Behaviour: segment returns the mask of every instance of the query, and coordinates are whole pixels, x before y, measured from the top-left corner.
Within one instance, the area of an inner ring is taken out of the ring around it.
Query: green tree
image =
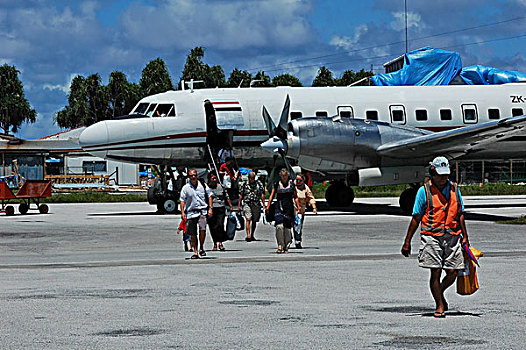
[[[195,85],[194,88],[209,88],[222,87],[226,86],[226,80],[224,72],[221,66],[216,65],[211,67],[209,65],[202,62],[204,55],[204,49],[198,46],[192,49],[187,57],[180,81],[184,80],[184,81],[188,82],[192,80],[197,81],[203,81],[200,83]]]
[[[334,86],[335,84],[332,72],[324,66],[322,66],[319,70],[317,75],[313,81],[312,86],[315,87]]]
[[[96,73],[87,77],[84,83],[85,85],[85,89],[88,105],[88,110],[87,125],[93,124],[99,121],[105,120],[109,115],[108,111],[109,109],[109,102],[108,97],[107,90],[105,86],[101,85],[101,77]]]
[[[70,93],[68,97],[68,105],[56,113],[55,118],[56,123],[62,128],[75,128],[83,126],[88,126],[99,121],[104,120],[111,117],[108,87],[101,85],[101,77],[97,74],[93,74],[85,78],[79,75],[74,78],[70,86]]]
[[[285,86],[298,87],[302,87],[302,85],[298,78],[290,74],[282,74],[280,75],[274,76],[272,80],[272,84],[275,86]]]
[[[253,79],[253,81],[252,85],[256,87],[269,87],[273,86],[270,77],[266,75],[264,71],[260,71],[258,72],[257,72]]]
[[[346,70],[342,75],[340,79],[337,79],[336,84],[336,85],[341,86],[346,86],[351,84],[357,81],[356,74],[354,71],[350,70]]]
[[[132,110],[137,104],[141,98],[142,98],[141,93],[140,85],[135,83],[128,83],[128,92],[127,97],[125,101],[124,111],[125,113],[124,114],[130,113]]]
[[[229,87],[236,88],[240,86],[241,83],[241,87],[249,87],[252,78],[251,74],[247,71],[246,70],[242,71],[237,68],[235,68],[230,74],[227,82],[227,86]]]
[[[142,96],[147,96],[164,92],[174,89],[173,84],[167,69],[165,62],[160,58],[156,58],[148,63],[142,71],[141,78],[139,82],[140,87]]]
[[[130,112],[140,99],[140,87],[136,84],[128,82],[126,75],[123,72],[115,71],[110,74],[108,85],[106,87],[106,91],[109,104],[108,111],[108,118],[113,118],[117,116],[125,115]]]
[[[4,130],[4,134],[8,134],[11,129],[15,133],[24,122],[34,123],[36,119],[36,111],[32,109],[24,94],[23,85],[18,76],[19,72],[15,66],[4,65],[0,67],[0,128]]]
[[[56,113],[55,120],[58,126],[62,128],[76,128],[82,126],[87,126],[87,117],[89,113],[88,103],[86,94],[85,83],[85,77],[78,75],[72,79],[70,86],[70,92],[68,98],[68,104],[61,110]]]
[[[226,85],[226,80],[224,72],[221,66],[217,65],[209,68],[207,73],[205,77],[205,87],[210,88],[221,87],[225,87]]]

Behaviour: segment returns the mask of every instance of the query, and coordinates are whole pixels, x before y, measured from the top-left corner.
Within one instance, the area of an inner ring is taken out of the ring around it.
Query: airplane
[[[447,155],[450,159],[469,160],[525,159],[526,155],[526,135],[523,131],[526,105],[526,83],[510,83],[500,85],[390,86],[312,87],[241,88],[189,89],[162,93],[143,98],[128,115],[99,122],[86,128],[80,136],[79,143],[86,152],[99,157],[136,163],[153,164],[161,167],[160,187],[149,192],[148,201],[167,212],[176,211],[178,194],[167,190],[168,177],[173,177],[171,166],[206,167],[214,152],[226,145],[233,146],[235,157],[242,166],[257,168],[273,168],[277,156],[268,150],[280,149],[294,163],[333,182],[326,192],[327,203],[337,206],[346,206],[352,203],[354,194],[350,186],[359,186],[421,183],[424,178],[427,162],[437,155]],[[269,116],[278,115],[288,95],[291,103],[279,121],[280,137],[276,136],[272,126],[262,113],[264,106]],[[403,192],[399,202],[406,212],[414,199],[415,187]]]

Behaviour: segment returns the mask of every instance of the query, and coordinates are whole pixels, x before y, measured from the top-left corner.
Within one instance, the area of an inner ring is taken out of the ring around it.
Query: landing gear
[[[175,214],[179,213],[178,199],[180,193],[177,191],[168,189],[168,178],[166,172],[167,170],[173,186],[175,186],[175,178],[170,167],[160,166],[157,170],[159,177],[155,179],[153,186],[149,187],[147,193],[147,198],[149,203],[157,206],[158,213],[167,214]]]
[[[167,197],[169,198],[162,199],[162,201],[157,203],[156,205],[157,205],[158,212],[162,213],[171,214],[176,214],[179,212],[178,207],[178,202],[173,198]]]
[[[413,210],[413,207],[415,202],[416,196],[418,189],[417,187],[412,187],[403,191],[401,195],[400,194],[399,203],[400,207],[405,215],[411,215]]]
[[[325,194],[326,200],[328,204],[332,207],[343,207],[350,206],[354,199],[354,192],[352,188],[347,186],[343,181],[339,181],[330,185]]]

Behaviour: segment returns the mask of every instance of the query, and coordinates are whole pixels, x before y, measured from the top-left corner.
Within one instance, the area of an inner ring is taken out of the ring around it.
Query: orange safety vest
[[[456,183],[450,183],[450,194],[449,203],[441,191],[429,181],[424,185],[427,199],[427,209],[421,221],[421,234],[436,236],[442,236],[446,233],[453,235],[459,235],[461,232],[461,228],[459,219],[461,212],[461,205],[459,201],[459,191]]]

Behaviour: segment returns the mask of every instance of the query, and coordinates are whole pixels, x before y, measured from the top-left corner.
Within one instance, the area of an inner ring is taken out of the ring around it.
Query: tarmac
[[[28,215],[0,216],[0,307],[2,314],[0,348],[5,349],[392,349],[520,349],[525,342],[524,326],[526,317],[526,226],[497,223],[526,214],[526,196],[468,197],[464,199],[471,244],[484,252],[478,272],[481,289],[471,296],[459,296],[452,286],[446,294],[450,307],[445,319],[432,318],[434,306],[428,287],[429,272],[417,266],[418,234],[414,236],[411,258],[403,258],[400,251],[410,218],[401,214],[396,198],[357,199],[350,208],[329,209],[321,200],[319,215],[308,214],[305,221],[303,249],[291,249],[289,254],[277,254],[273,227],[259,223],[256,233],[257,242],[244,242],[244,232],[237,232],[235,240],[225,242],[226,252],[213,252],[211,238],[207,237],[207,257],[190,261],[190,253],[183,251],[182,237],[176,234],[180,216],[159,215],[147,203],[75,204],[50,204],[50,213],[43,215],[31,210]]]

